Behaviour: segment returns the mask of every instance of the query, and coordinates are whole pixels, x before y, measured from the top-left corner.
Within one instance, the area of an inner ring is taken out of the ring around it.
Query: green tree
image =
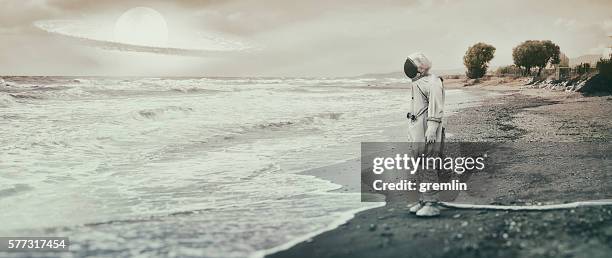
[[[602,58],[597,62],[596,67],[600,75],[605,78],[609,80],[612,80],[612,53],[609,58],[605,59]],[[612,91],[612,84],[609,85],[610,91]]]
[[[486,73],[488,67],[488,63],[493,59],[496,48],[491,45],[484,43],[480,42],[470,47],[466,52],[463,58],[463,62],[467,69],[466,76],[472,79],[479,78],[483,77]]]
[[[546,67],[549,64],[558,64],[560,61],[560,47],[549,40],[539,41],[541,40],[528,40],[515,47],[512,54],[515,66],[524,67],[524,74],[529,75],[532,68],[538,68],[537,77],[541,74],[542,69]]]
[[[580,75],[585,74],[589,72],[591,67],[590,64],[591,63],[581,63],[575,67],[576,72]]]

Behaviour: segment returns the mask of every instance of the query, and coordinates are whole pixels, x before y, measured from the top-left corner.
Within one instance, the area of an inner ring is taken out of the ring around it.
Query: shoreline
[[[537,89],[527,89],[514,85],[460,87],[473,92],[497,92],[495,96],[484,99],[481,104],[465,108],[449,117],[449,131],[453,136],[452,141],[534,142],[568,142],[601,141],[608,142],[612,134],[609,117],[612,107],[609,97],[592,97],[588,100],[574,93],[554,92]],[[381,257],[391,257],[405,254],[409,251],[425,247],[424,249],[437,248],[436,237],[427,237],[431,230],[436,232],[440,228],[430,224],[437,219],[415,219],[402,205],[387,203],[385,206],[366,210],[358,213],[346,223],[282,251],[270,254],[265,257],[366,257],[374,255]],[[501,246],[492,246],[488,249],[476,249],[466,252],[464,246],[454,246],[444,239],[442,252],[425,253],[417,251],[415,256],[443,257],[448,255],[469,257],[475,255],[474,250],[479,254],[486,253],[504,257],[518,254],[516,250],[501,253],[493,250]],[[496,190],[490,189],[480,194],[479,198],[463,198],[463,202],[496,202],[510,204],[525,201],[518,198],[504,195],[511,187],[500,187]],[[524,212],[510,213],[471,211],[454,211],[444,210],[440,220],[447,223],[463,216],[467,218],[475,214],[486,219],[493,213],[493,221],[502,216],[511,218],[525,216]],[[557,202],[573,197],[571,201],[582,200],[592,197],[598,191],[566,192],[553,189],[549,196],[528,202]],[[416,231],[390,227],[393,224],[402,225],[408,223],[424,224]],[[550,213],[560,220],[572,221],[580,216],[568,217],[568,211],[559,211]],[[519,176],[510,179],[506,177],[497,178],[498,183],[515,183],[525,181]],[[581,208],[580,212],[610,213],[609,208]],[[445,235],[439,233],[433,233],[439,238],[464,239],[464,233]],[[352,192],[360,190],[343,183],[343,191]],[[580,121],[596,129],[585,132],[580,131],[587,126],[580,126]],[[612,230],[612,219],[604,219],[605,227]],[[397,246],[402,239],[421,244],[408,244]],[[523,197],[536,196],[538,191],[527,191]],[[482,224],[482,221],[470,219],[460,224],[469,223]],[[599,246],[594,250],[606,253],[607,249]],[[610,187],[598,189],[609,195]],[[507,234],[501,233],[497,238],[508,239]],[[527,245],[524,241],[519,244],[519,249],[523,249]],[[476,228],[477,232],[483,232],[484,224]],[[338,184],[327,175],[324,179]],[[560,125],[551,133],[552,125]],[[581,114],[585,110],[590,110],[589,115]],[[559,113],[565,114],[560,119],[556,119]],[[478,125],[471,123],[477,117]],[[358,164],[353,164],[352,169],[359,168]],[[461,88],[453,84],[450,89]],[[572,122],[575,126],[562,126]],[[523,253],[530,257],[534,253]],[[582,186],[585,182],[576,183]],[[540,123],[550,123],[549,126]]]
[[[297,174],[311,176],[328,181],[339,186],[338,188],[327,192],[333,193],[354,194],[360,194],[360,178],[359,174],[360,168],[360,164],[359,157],[342,161],[329,165],[306,170]],[[306,242],[315,237],[326,232],[332,231],[341,225],[355,218],[356,214],[385,206],[385,203],[381,201],[373,207],[363,207],[344,212],[335,222],[319,230],[306,234],[284,244],[255,252],[250,257],[255,258],[266,257],[282,251],[287,250],[303,242]],[[463,109],[478,106],[486,99],[499,94],[484,90],[468,91],[453,86],[450,90],[458,90],[469,95],[469,98],[464,101],[457,103],[458,107],[450,111],[451,115],[461,111]],[[400,125],[394,125],[383,128],[381,134],[389,138],[403,137],[407,128],[405,124]],[[387,88],[397,88],[397,84],[395,87],[384,87]]]

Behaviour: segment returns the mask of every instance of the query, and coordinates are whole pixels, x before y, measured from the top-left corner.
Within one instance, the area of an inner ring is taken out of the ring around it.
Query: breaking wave
[[[9,107],[14,105],[15,104],[15,100],[11,95],[1,92],[0,93],[0,107]]]
[[[308,125],[320,122],[325,122],[325,120],[339,120],[344,113],[335,113],[331,112],[329,113],[323,113],[311,116],[307,116],[300,119],[294,120],[283,121],[264,123],[258,124],[253,127],[259,129],[279,129],[287,127],[296,126]]]
[[[169,118],[186,115],[194,110],[192,108],[176,106],[166,106],[166,107],[150,109],[144,109],[137,112],[140,117],[148,119]]]

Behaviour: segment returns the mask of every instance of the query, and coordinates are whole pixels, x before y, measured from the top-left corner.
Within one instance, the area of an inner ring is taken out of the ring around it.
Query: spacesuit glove
[[[434,121],[428,121],[427,124],[427,129],[425,133],[425,139],[427,143],[432,143],[436,141],[437,136],[437,132],[440,125],[440,122]]]

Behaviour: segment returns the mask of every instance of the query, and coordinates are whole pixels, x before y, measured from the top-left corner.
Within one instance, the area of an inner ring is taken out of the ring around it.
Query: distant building
[[[550,70],[551,68],[554,72],[554,78],[558,80],[560,79],[564,79],[568,78],[571,70],[569,66],[569,64],[570,60],[568,56],[562,52],[561,51],[559,58],[559,64],[557,64],[551,65]]]

